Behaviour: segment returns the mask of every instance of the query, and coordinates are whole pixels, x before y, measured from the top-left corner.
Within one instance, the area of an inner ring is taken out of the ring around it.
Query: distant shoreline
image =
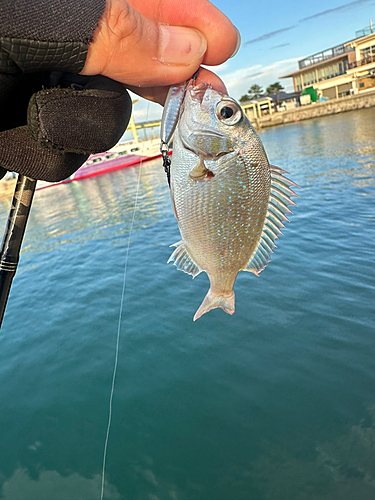
[[[265,128],[293,123],[301,121],[340,113],[365,108],[369,108],[375,106],[375,91],[368,92],[334,99],[330,99],[324,102],[309,104],[285,111],[272,113],[261,118],[256,118],[251,120],[254,127],[258,130]]]

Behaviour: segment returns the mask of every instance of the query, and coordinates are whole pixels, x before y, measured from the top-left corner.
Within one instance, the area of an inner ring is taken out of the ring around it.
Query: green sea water
[[[164,173],[159,161],[36,192],[18,272],[14,281],[0,337],[0,494],[1,500],[98,500],[125,262],[139,174],[140,186],[128,261],[111,432],[109,437],[104,498],[131,500],[374,500],[375,490],[375,107],[267,130],[260,133],[271,162],[290,172],[290,178],[300,185],[298,205],[269,264],[259,277],[241,272],[235,285],[236,311],[232,317],[217,309],[193,323],[192,318],[208,289],[208,279],[203,273],[194,280],[166,262],[179,235]],[[1,222],[4,226],[11,200],[0,199]]]

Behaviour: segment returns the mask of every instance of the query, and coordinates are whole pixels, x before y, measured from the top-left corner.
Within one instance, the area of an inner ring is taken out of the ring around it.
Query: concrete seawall
[[[303,106],[283,112],[277,112],[252,121],[253,125],[257,129],[286,124],[339,113],[354,110],[375,106],[375,91],[371,91],[363,94],[354,95],[330,100],[320,103],[315,103]]]

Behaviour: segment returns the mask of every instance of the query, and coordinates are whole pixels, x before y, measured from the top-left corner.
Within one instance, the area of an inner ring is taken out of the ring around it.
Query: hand
[[[108,0],[105,11],[94,34],[93,41],[90,45],[85,65],[81,73],[85,75],[100,74],[121,82],[134,92],[150,100],[163,104],[170,85],[181,82],[191,77],[201,64],[210,65],[219,65],[235,54],[239,47],[240,41],[239,33],[227,17],[207,0]],[[203,68],[198,77],[198,81],[208,81],[216,90],[226,93],[225,85],[215,74]]]
[[[41,38],[38,49],[45,57],[34,58],[35,40],[28,40],[29,33],[21,30],[20,47],[4,33],[1,38],[0,58],[4,64],[0,72],[0,179],[4,168],[33,178],[53,181],[65,179],[80,166],[90,153],[106,150],[118,141],[127,126],[131,109],[130,99],[122,84],[146,98],[163,104],[170,85],[189,79],[201,64],[216,65],[223,63],[236,52],[239,45],[239,33],[226,17],[207,0],[107,0],[106,8],[93,35],[93,41],[90,45],[81,76],[71,74],[82,68],[85,43],[81,34],[72,31],[70,35],[75,41],[64,44],[64,40],[60,41],[63,52],[56,51],[48,29],[43,33],[46,28],[42,13],[34,17],[40,21]],[[227,92],[219,77],[203,68],[197,79],[206,81],[219,91]],[[38,12],[39,5],[25,5],[23,14]],[[90,0],[76,7],[77,15],[82,15]],[[7,23],[14,27],[14,19],[10,16]],[[58,14],[59,0],[54,0]]]
[[[15,81],[8,91],[6,98],[0,99],[2,114],[0,118],[0,180],[7,170],[20,173],[34,179],[39,179],[53,182],[65,179],[78,169],[90,154],[107,150],[117,143],[125,131],[130,118],[131,108],[131,100],[123,85],[100,75],[90,77],[67,73],[54,72],[27,74]],[[7,75],[0,73],[0,92],[2,89],[1,84]]]

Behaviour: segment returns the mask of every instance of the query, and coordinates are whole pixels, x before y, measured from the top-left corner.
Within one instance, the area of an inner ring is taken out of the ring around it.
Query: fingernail
[[[230,57],[231,58],[233,58],[238,52],[240,48],[241,44],[241,37],[240,33],[236,27],[237,35],[237,44],[235,49],[233,53]]]
[[[202,58],[207,49],[207,42],[204,36],[198,31],[191,28],[161,25],[159,27],[159,48],[158,59],[162,64],[181,65],[189,65]]]

